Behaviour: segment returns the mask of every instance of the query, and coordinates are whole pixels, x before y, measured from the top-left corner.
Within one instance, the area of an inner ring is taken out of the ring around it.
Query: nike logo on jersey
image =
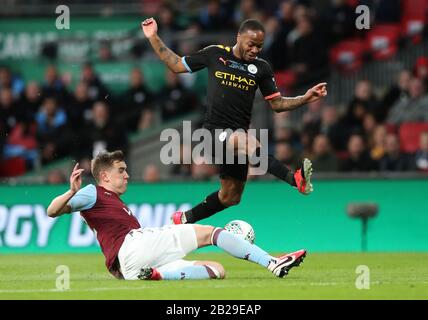
[[[111,196],[112,194],[113,193],[106,192],[105,190],[104,194]]]

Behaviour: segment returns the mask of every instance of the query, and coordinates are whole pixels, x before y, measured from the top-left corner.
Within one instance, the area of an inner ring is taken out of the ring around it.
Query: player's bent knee
[[[228,207],[230,206],[234,206],[239,204],[241,200],[241,195],[234,195],[236,196],[229,197],[226,202]]]
[[[240,203],[241,199],[241,194],[239,193],[233,193],[235,194],[230,193],[226,193],[222,195],[221,194],[219,198],[222,204],[228,207],[236,205]]]
[[[241,194],[238,194],[240,195],[235,195],[237,196],[233,197],[232,202],[233,204],[231,205],[238,205],[240,203],[241,199]]]

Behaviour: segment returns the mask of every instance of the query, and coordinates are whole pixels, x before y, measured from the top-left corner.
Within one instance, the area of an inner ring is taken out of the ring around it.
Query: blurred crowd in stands
[[[143,131],[152,125],[155,109],[159,109],[160,118],[164,121],[186,114],[196,108],[199,104],[197,95],[183,86],[178,75],[166,70],[166,84],[160,93],[155,96],[145,86],[142,71],[137,68],[133,69],[129,76],[130,87],[121,95],[113,96],[94,71],[90,63],[82,66],[81,80],[73,90],[65,84],[54,64],[48,67],[45,74],[45,80],[42,84],[31,81],[25,84],[21,78],[15,78],[7,68],[0,68],[0,121],[1,139],[0,148],[4,160],[20,161],[16,158],[21,158],[26,171],[69,155],[78,161],[89,172],[89,160],[103,150],[123,149],[127,153],[130,134]]]
[[[185,78],[168,71],[165,73],[166,85],[160,92],[154,93],[147,89],[141,68],[134,68],[129,75],[129,88],[121,95],[113,95],[95,72],[92,63],[82,64],[79,82],[73,89],[53,64],[46,68],[44,82],[38,83],[21,77],[8,67],[0,66],[0,177],[14,174],[5,170],[9,161],[14,161],[13,167],[21,174],[67,156],[77,160],[89,172],[89,159],[101,150],[128,149],[130,134],[144,131],[153,125],[157,113],[163,123],[204,107],[199,94],[186,85]],[[311,158],[316,172],[389,171],[428,171],[428,57],[421,56],[415,63],[413,70],[402,70],[397,76],[395,84],[389,88],[375,88],[369,80],[360,80],[355,87],[353,96],[344,110],[321,101],[309,105],[300,123],[290,120],[290,113],[272,114],[273,132],[269,147],[276,157],[295,170],[303,156]],[[255,17],[264,23],[266,30],[263,57],[271,63],[275,72],[291,71],[294,86],[305,86],[327,78],[331,68],[329,64],[329,49],[344,39],[358,37],[361,32],[355,28],[355,5],[365,4],[372,8],[372,23],[399,23],[402,13],[400,0],[265,1],[247,0],[225,1],[212,0],[202,3],[197,15],[184,27],[175,20],[174,6],[168,1],[150,1],[159,5],[154,13],[158,20],[160,34],[167,44],[181,55],[189,54],[206,45],[175,41],[172,35],[179,31],[197,36],[206,32],[230,31],[234,33],[242,20]],[[171,167],[170,176],[200,180],[209,179],[216,175],[216,168],[208,165],[177,165]],[[164,179],[155,163],[143,169],[143,181],[154,182]],[[54,169],[47,178],[50,183],[64,182],[67,178]],[[109,49],[106,45],[100,52],[102,60],[114,60]]]

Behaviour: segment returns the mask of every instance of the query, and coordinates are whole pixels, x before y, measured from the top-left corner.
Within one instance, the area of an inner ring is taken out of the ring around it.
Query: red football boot
[[[297,185],[297,189],[303,194],[305,195],[309,195],[313,190],[313,186],[311,182],[311,178],[313,170],[312,168],[312,164],[310,160],[305,158],[303,161],[303,164],[301,168],[297,170],[294,174],[295,181]]]
[[[181,224],[185,224],[185,217],[184,212],[180,211],[176,211],[178,212],[173,213],[171,217],[171,219],[172,223],[176,225]]]
[[[295,252],[289,253],[278,257],[270,262],[268,269],[278,277],[285,277],[288,273],[291,268],[299,266],[303,261],[306,255],[306,250],[302,249]]]

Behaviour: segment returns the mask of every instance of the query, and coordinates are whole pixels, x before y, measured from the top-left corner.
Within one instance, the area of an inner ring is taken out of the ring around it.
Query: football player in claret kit
[[[210,131],[215,144],[220,146],[214,150],[225,149],[232,150],[235,156],[242,155],[248,160],[241,164],[236,160],[232,163],[226,163],[225,158],[219,155],[213,154],[216,165],[221,158],[220,173],[221,189],[207,196],[205,200],[187,212],[177,212],[172,216],[174,224],[195,223],[240,202],[247,178],[249,163],[258,156],[261,147],[259,141],[248,132],[256,90],[259,88],[265,99],[275,112],[284,112],[293,110],[308,103],[316,101],[327,95],[326,83],[321,83],[308,90],[304,95],[292,98],[282,97],[276,85],[272,69],[266,61],[257,57],[262,49],[265,35],[264,27],[257,20],[251,19],[243,21],[238,31],[236,44],[232,47],[220,45],[212,45],[205,48],[192,55],[181,57],[167,47],[157,34],[157,23],[152,17],[142,22],[141,26],[145,35],[158,56],[169,69],[176,73],[195,72],[204,68],[208,68],[207,108],[203,127]],[[313,188],[311,181],[312,167],[310,160],[304,159],[301,168],[294,172],[290,170],[273,156],[269,155],[265,157],[267,172],[295,187],[303,194],[307,195],[312,192]],[[216,134],[219,130],[224,132]]]
[[[91,161],[91,170],[97,185],[90,184],[81,189],[82,180],[81,175],[83,170],[76,164],[70,176],[70,189],[66,192],[52,200],[47,210],[49,217],[57,217],[63,214],[80,211],[81,215],[96,235],[105,258],[106,267],[117,279],[135,280],[139,279],[144,280],[209,279],[220,279],[225,277],[225,270],[221,264],[211,261],[188,261],[183,259],[187,254],[201,247],[212,245],[217,246],[229,254],[237,258],[245,259],[265,267],[279,277],[285,277],[291,268],[299,265],[303,260],[306,254],[306,250],[301,250],[277,257],[273,257],[257,246],[223,229],[205,225],[190,224],[172,225],[156,228],[142,228],[136,218],[119,197],[126,192],[129,178],[123,153],[119,151],[101,153]]]

